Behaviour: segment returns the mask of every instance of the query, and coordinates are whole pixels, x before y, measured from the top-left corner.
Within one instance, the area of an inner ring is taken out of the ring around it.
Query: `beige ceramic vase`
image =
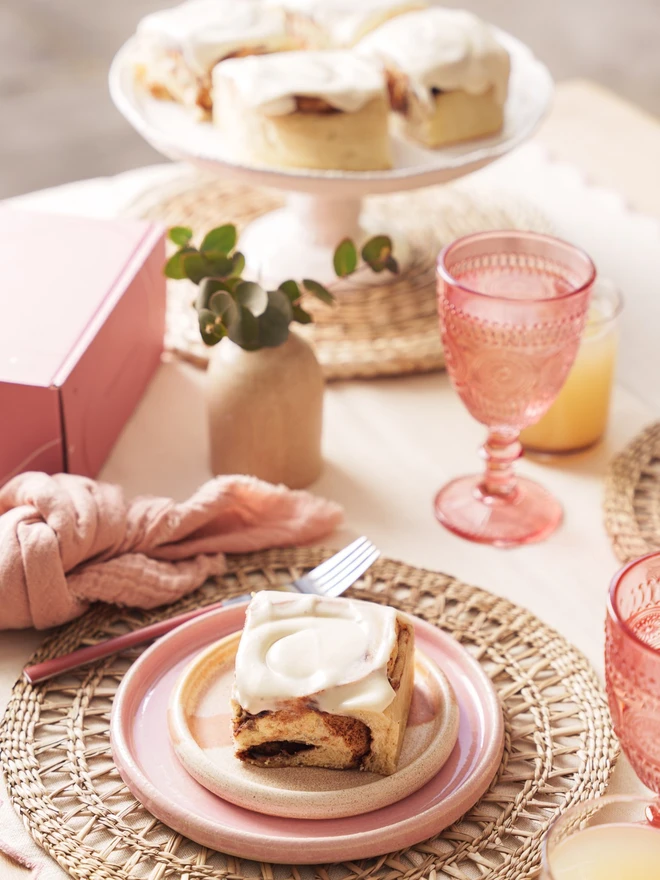
[[[207,399],[210,435],[211,466],[214,474],[248,474],[276,484],[282,483],[293,489],[306,487],[320,475],[322,466],[321,445],[324,380],[320,366],[309,344],[294,333],[290,333],[288,341],[277,347],[247,352],[226,338],[212,349],[207,374]]]

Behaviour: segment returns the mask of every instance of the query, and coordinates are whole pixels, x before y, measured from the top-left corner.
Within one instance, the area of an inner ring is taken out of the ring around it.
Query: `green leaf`
[[[277,290],[268,292],[268,307],[258,319],[259,329],[259,347],[275,347],[285,342],[289,334],[289,325],[293,317],[293,309],[289,300],[284,292]]]
[[[222,255],[228,255],[235,246],[237,238],[237,233],[236,228],[232,223],[221,226],[209,231],[202,242],[200,250],[203,252],[213,252]]]
[[[240,277],[245,269],[245,259],[244,255],[240,252],[235,252],[232,256],[232,266],[231,270],[229,274],[233,277]]]
[[[236,318],[228,327],[228,336],[234,343],[247,350],[255,350],[259,348],[258,335],[259,337],[258,319],[247,309],[243,307],[239,307],[238,313]]]
[[[298,284],[293,280],[286,280],[279,285],[279,290],[283,291],[292,304],[298,301],[302,295]]]
[[[237,302],[243,307],[249,310],[255,316],[261,315],[266,310],[269,300],[267,292],[258,284],[253,282],[243,281],[236,286],[234,293]]]
[[[183,262],[183,258],[185,251],[179,250],[168,259],[164,267],[164,274],[169,278],[179,280],[186,278],[186,275]]]
[[[214,334],[209,335],[200,329],[200,334],[204,343],[208,346],[214,346],[223,338]]]
[[[353,273],[357,269],[358,257],[357,252],[354,244],[348,237],[340,242],[335,251],[333,261],[335,272],[339,277],[345,277]]]
[[[230,294],[224,291],[218,291],[211,296],[209,303],[209,309],[213,315],[220,319],[227,328],[237,319],[239,308]]]
[[[211,311],[204,309],[199,312],[199,325],[202,338],[205,344],[210,345],[214,345],[226,335],[226,330],[222,324],[221,320]]]
[[[276,312],[271,315],[267,312],[258,318],[259,324],[259,339],[258,348],[276,347],[284,343],[288,339],[289,333],[289,323],[285,321]]]
[[[200,283],[202,279],[216,273],[212,272],[204,256],[196,251],[192,250],[183,254],[182,259],[183,270],[187,278],[196,284]]]
[[[292,309],[293,313],[293,320],[301,324],[307,324],[312,323],[313,320],[311,315],[301,307],[297,305],[293,305]]]
[[[368,240],[362,248],[361,255],[364,260],[374,271],[379,272],[386,268],[386,263],[392,254],[392,241],[390,237],[385,235],[377,235]]]
[[[208,309],[203,309],[199,311],[198,318],[200,330],[209,334],[212,333],[215,325],[216,315]]]
[[[203,258],[206,262],[209,275],[218,276],[222,278],[229,276],[232,271],[233,263],[231,258],[219,252],[213,251],[208,251],[203,253]]]
[[[209,302],[212,295],[218,291],[227,291],[228,287],[223,280],[215,278],[205,278],[200,282],[198,295],[195,302],[195,306],[198,311],[209,307]]]
[[[310,279],[303,279],[303,285],[306,290],[321,301],[329,305],[333,305],[336,299],[330,291],[318,282]]]
[[[287,295],[282,291],[278,289],[267,293],[268,301],[268,310],[276,310],[284,316],[289,323],[292,320],[293,312],[293,307]]]
[[[168,232],[169,239],[180,247],[186,247],[192,238],[193,233],[191,228],[182,226],[174,226]]]
[[[242,278],[238,277],[229,276],[222,279],[224,285],[233,295],[237,286],[242,282]]]

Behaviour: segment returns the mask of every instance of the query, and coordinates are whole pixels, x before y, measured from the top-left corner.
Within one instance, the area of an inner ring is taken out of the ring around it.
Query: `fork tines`
[[[358,579],[363,572],[367,570],[380,555],[380,551],[365,537],[361,537],[315,569],[313,576],[308,574],[296,580],[295,585],[300,592],[337,596]]]

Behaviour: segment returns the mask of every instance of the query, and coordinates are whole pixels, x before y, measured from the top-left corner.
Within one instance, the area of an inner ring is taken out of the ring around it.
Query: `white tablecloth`
[[[589,249],[602,272],[618,281],[628,300],[623,337],[620,386],[616,390],[610,430],[606,441],[592,451],[546,463],[522,461],[519,471],[539,479],[564,502],[565,525],[544,543],[506,552],[467,543],[444,531],[434,520],[431,507],[434,490],[452,476],[476,470],[481,465],[475,451],[484,438],[484,429],[470,418],[442,373],[410,378],[334,383],[327,389],[324,433],[325,471],[313,490],[345,505],[347,526],[329,542],[337,545],[365,533],[388,555],[416,565],[445,571],[522,604],[570,638],[602,672],[603,622],[607,585],[617,565],[602,524],[603,474],[612,455],[660,413],[656,340],[660,317],[660,300],[656,290],[660,273],[660,223],[629,211],[618,196],[589,187],[581,174],[569,167],[550,163],[540,146],[529,145],[481,174],[473,183],[522,194],[535,201],[549,214],[559,232]],[[185,364],[164,362],[102,470],[101,478],[121,484],[130,493],[150,492],[182,498],[209,477],[202,373]],[[23,205],[46,210],[107,216],[118,212],[148,184],[176,173],[172,166],[161,166],[106,180],[94,180],[18,199]],[[41,637],[34,633],[0,634],[0,708],[5,704],[12,683]],[[0,837],[42,861],[0,789]],[[612,783],[615,790],[636,790],[640,787],[622,760]],[[40,880],[64,876],[48,859]],[[0,877],[14,876],[0,862]]]

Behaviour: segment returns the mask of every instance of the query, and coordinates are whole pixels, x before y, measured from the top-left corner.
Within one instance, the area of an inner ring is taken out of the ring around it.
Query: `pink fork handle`
[[[23,671],[24,678],[31,684],[40,682],[83,665],[100,660],[132,647],[138,646],[164,635],[181,625],[197,617],[222,607],[225,602],[218,602],[136,630],[46,661],[27,667]]]

